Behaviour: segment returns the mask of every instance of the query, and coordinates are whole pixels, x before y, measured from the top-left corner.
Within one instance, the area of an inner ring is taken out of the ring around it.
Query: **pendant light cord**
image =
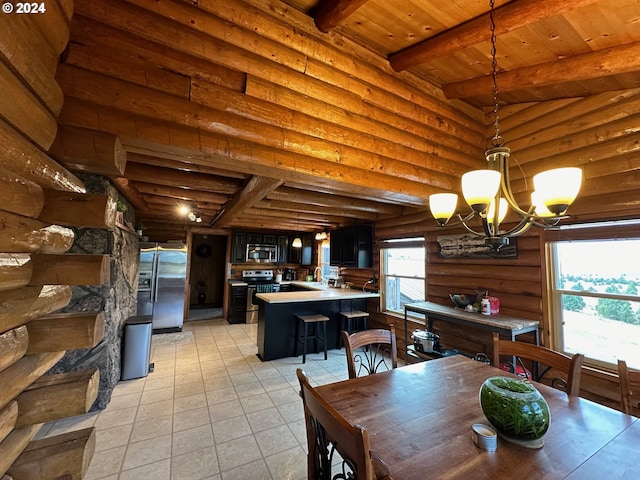
[[[495,21],[494,0],[490,0],[490,12],[491,50],[492,62],[491,62],[493,86],[494,116],[494,128],[495,132],[491,142],[492,146],[495,147],[503,146],[504,142],[500,135],[499,120],[498,86],[497,85],[498,68],[496,56],[496,46]]]

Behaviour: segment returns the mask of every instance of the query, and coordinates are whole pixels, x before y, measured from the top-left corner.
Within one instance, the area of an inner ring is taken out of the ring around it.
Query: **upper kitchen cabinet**
[[[246,261],[246,255],[247,235],[243,232],[237,232],[232,235],[232,263],[242,263]]]
[[[373,230],[371,226],[359,225],[357,226],[350,226],[331,231],[330,236],[330,265],[335,266],[364,268],[371,268],[373,265]]]
[[[288,263],[296,263],[307,266],[312,264],[313,256],[314,235],[307,233],[292,235],[289,238],[288,259]],[[300,236],[302,243],[302,247],[298,248],[291,247],[296,236]]]
[[[289,244],[289,237],[286,235],[277,235],[278,259],[278,264],[286,264],[289,258],[288,254]]]

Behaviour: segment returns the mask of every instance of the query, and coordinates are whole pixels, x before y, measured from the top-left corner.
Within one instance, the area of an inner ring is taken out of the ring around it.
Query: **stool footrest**
[[[329,318],[323,315],[319,314],[315,314],[311,315],[302,315],[298,316],[299,319],[306,323],[313,322],[320,322],[327,321],[330,319]]]
[[[347,318],[355,318],[366,317],[370,316],[368,312],[358,311],[352,311],[350,312],[339,312],[339,314]]]

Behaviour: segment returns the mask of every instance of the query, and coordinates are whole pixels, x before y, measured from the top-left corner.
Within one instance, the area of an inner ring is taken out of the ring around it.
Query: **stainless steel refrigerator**
[[[168,244],[142,243],[140,247],[140,262],[138,292],[137,315],[151,315],[153,332],[176,332],[182,330],[184,318],[186,274],[187,266],[187,249],[185,245],[179,244]]]

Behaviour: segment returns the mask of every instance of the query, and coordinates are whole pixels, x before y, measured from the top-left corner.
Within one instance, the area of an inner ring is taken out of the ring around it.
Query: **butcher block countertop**
[[[284,303],[296,303],[314,301],[346,300],[355,299],[375,298],[379,297],[379,293],[365,292],[358,289],[345,289],[323,286],[318,282],[290,282],[301,285],[305,283],[310,284],[303,286],[311,290],[286,292],[264,293],[255,294],[257,298],[269,304]]]

